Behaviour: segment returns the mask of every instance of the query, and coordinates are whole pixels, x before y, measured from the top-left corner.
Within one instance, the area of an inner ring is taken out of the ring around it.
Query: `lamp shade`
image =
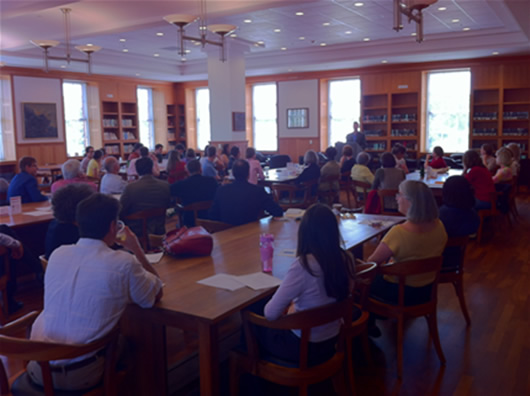
[[[50,48],[58,46],[60,42],[55,40],[30,40],[30,42],[36,46],[37,46],[44,49]]]
[[[412,9],[421,10],[428,7],[433,4],[437,2],[439,0],[402,0],[402,2],[408,7],[406,8]]]
[[[76,49],[84,53],[88,54],[96,52],[100,50],[101,50],[102,47],[93,45],[89,46],[90,45],[78,45],[80,46],[75,46]]]
[[[208,30],[214,33],[218,34],[222,36],[227,36],[225,35],[229,34],[234,31],[237,27],[238,26],[226,24],[214,24],[207,26]]]
[[[162,18],[168,22],[168,23],[173,24],[180,27],[184,27],[189,24],[196,20],[197,18],[196,16],[185,14],[172,14],[164,17]]]

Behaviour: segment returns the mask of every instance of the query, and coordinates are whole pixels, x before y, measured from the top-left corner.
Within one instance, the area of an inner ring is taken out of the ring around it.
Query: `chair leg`
[[[460,279],[458,280],[453,282],[453,285],[455,289],[455,291],[458,297],[461,309],[466,321],[468,327],[472,324],[471,323],[470,317],[465,300],[464,292],[463,287],[463,281],[464,280]]]
[[[373,361],[370,348],[370,342],[367,330],[365,330],[361,335],[361,340],[364,354],[368,364],[372,365]]]
[[[402,314],[398,319],[397,338],[397,368],[398,378],[400,379],[402,378],[403,370],[403,341],[404,323],[404,319]]]
[[[238,396],[239,394],[240,380],[240,375],[241,373],[239,368],[239,364],[237,360],[238,359],[233,356],[231,356],[229,361],[230,379],[229,378],[230,384],[230,395],[233,396]]]
[[[430,334],[440,361],[442,365],[445,365],[446,361],[445,357],[442,350],[438,332],[437,325],[437,316],[435,312],[425,316],[428,324]]]
[[[349,386],[351,390],[351,395],[354,396],[355,394],[355,387],[353,367],[352,348],[352,339],[353,338],[349,337],[346,342],[346,361],[347,377],[349,380]]]

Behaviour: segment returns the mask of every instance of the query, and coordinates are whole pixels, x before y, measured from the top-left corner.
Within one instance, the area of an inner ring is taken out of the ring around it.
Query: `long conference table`
[[[48,223],[54,218],[50,201],[47,201],[21,204],[22,212],[17,214],[3,213],[0,214],[0,224],[4,224],[15,229],[43,223]],[[4,208],[8,211],[8,206]]]
[[[445,182],[449,177],[463,174],[463,170],[459,169],[450,169],[446,172],[436,174],[436,177],[430,177],[426,175],[422,179],[419,171],[412,172],[407,174],[406,177],[407,180],[413,180],[420,181],[424,182],[427,186],[433,190],[433,193],[437,194],[437,193],[441,194],[441,191]]]
[[[219,393],[219,339],[218,327],[221,322],[255,302],[274,293],[275,288],[255,290],[246,287],[233,291],[197,284],[199,280],[218,274],[243,275],[261,271],[259,237],[263,232],[275,235],[275,252],[273,262],[273,273],[285,272],[295,257],[280,254],[286,249],[296,249],[298,221],[294,219],[275,220],[269,217],[262,220],[213,234],[214,248],[210,257],[176,258],[166,255],[155,266],[165,286],[163,298],[152,309],[143,309],[134,305],[129,305],[122,321],[122,331],[133,344],[131,360],[133,364],[132,387],[136,395],[168,395],[168,372],[166,352],[166,327],[174,327],[198,333],[199,344],[200,386],[200,395],[215,395]],[[341,217],[339,223],[345,249],[351,249],[385,232],[394,225],[406,220],[402,217],[356,214],[354,218]]]

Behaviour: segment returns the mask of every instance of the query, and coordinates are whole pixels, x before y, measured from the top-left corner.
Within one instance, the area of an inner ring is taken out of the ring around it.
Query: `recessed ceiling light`
[[[187,49],[184,51],[186,54],[191,53],[191,50],[189,49]]]
[[[194,42],[195,47],[196,46],[200,46],[202,44],[199,42]]]
[[[461,30],[465,31],[469,31],[471,29],[468,27],[466,27]]]
[[[237,34],[233,33],[229,35],[231,36],[230,37],[234,38],[237,37]]]
[[[262,40],[256,42],[259,44],[262,45],[264,44],[264,41]]]
[[[287,50],[287,48],[285,47],[281,47],[282,52],[283,51]]]
[[[208,28],[205,26],[199,26],[199,30],[205,30]]]
[[[326,26],[330,26],[330,22],[325,22],[321,25]]]
[[[252,23],[252,20],[250,19],[246,19],[242,22],[247,23]]]
[[[87,43],[86,45],[90,47],[94,46],[93,45],[92,43]]]
[[[491,55],[497,55],[500,53],[496,51],[495,51],[491,53],[493,54]]]
[[[299,39],[300,40],[305,40],[305,37],[304,36],[300,36]]]
[[[451,20],[452,23],[456,23],[460,22],[460,20],[456,18]]]
[[[157,36],[162,37],[160,36],[164,36],[164,33],[162,32],[157,32],[156,35]]]
[[[356,2],[355,1],[354,6],[359,7],[361,7],[365,4],[362,2]]]
[[[161,56],[159,55],[161,54],[156,53],[152,56],[157,57]]]
[[[414,32],[410,34],[412,35],[410,36],[415,36],[418,34]]]
[[[364,40],[362,41],[368,42],[366,41],[370,41],[370,38],[366,37],[362,39]]]
[[[304,14],[304,12],[298,11],[300,12],[296,12],[295,15],[298,16],[303,16]]]
[[[181,57],[181,61],[184,62],[188,61],[187,60],[185,57]]]
[[[64,68],[62,69],[66,68],[66,65],[61,65],[60,68]]]
[[[389,62],[387,60],[383,60],[382,59],[381,63],[385,64]]]
[[[126,42],[126,39],[122,38],[118,40],[121,42]]]
[[[325,43],[320,43],[320,46],[324,47],[328,45]]]
[[[352,31],[346,31],[345,34],[350,35],[348,34],[352,34]]]
[[[276,34],[277,33],[282,32],[280,31],[282,30],[278,28],[273,30]]]
[[[129,52],[129,50],[125,48],[121,51],[126,53]]]
[[[438,11],[443,11],[447,10],[447,7],[445,7],[441,6],[443,7],[438,7]]]

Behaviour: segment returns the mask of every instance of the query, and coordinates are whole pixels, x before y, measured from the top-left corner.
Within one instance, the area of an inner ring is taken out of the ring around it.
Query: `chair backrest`
[[[144,250],[148,250],[149,248],[147,227],[147,223],[150,218],[155,217],[160,217],[166,215],[166,208],[150,208],[144,210],[133,213],[125,217],[125,220],[141,221],[142,225],[142,233],[139,238],[140,241]]]
[[[353,292],[356,297],[356,303],[360,304],[361,307],[364,308],[369,291],[371,285],[376,275],[377,264],[374,262],[364,262],[356,259],[355,272],[355,279],[354,288]]]
[[[193,213],[193,215],[194,223],[197,224],[197,220],[199,217],[199,212],[206,210],[209,210],[213,204],[213,200],[209,200],[207,201],[198,201],[184,206],[180,206],[178,207],[180,212],[181,218],[181,224],[184,224],[182,216],[185,212],[189,212]]]
[[[289,155],[285,155],[279,154],[280,155],[275,155],[270,158],[269,167],[271,169],[285,167],[287,166],[287,163],[291,162],[291,158]]]
[[[459,272],[463,271],[465,252],[469,239],[468,235],[460,237],[449,237],[443,254],[444,264],[443,268],[445,272],[446,268],[450,269],[455,272]],[[446,262],[450,259],[450,263]]]
[[[196,225],[204,227],[209,233],[213,233],[223,231],[234,227],[234,225],[222,222],[206,219],[200,219],[200,218],[196,220]]]
[[[10,278],[9,251],[6,247],[0,245],[0,267],[2,267],[2,274],[0,277],[0,292],[2,296],[2,306],[0,306],[0,324],[4,324],[7,319],[9,307],[8,309],[7,284]]]
[[[259,356],[258,345],[251,324],[268,328],[285,330],[300,329],[301,331],[300,347],[299,368],[303,370],[308,368],[309,348],[309,337],[312,328],[343,319],[343,323],[351,323],[353,300],[351,296],[342,301],[299,312],[283,316],[274,321],[270,321],[265,318],[250,311],[243,311],[244,324],[243,322],[247,346],[248,354],[252,361],[259,361]]]
[[[398,216],[403,216],[396,210],[388,210],[388,209],[385,205],[385,200],[387,203],[390,198],[395,200],[395,197],[399,190],[395,189],[381,189],[379,190],[378,191],[378,195],[380,200],[381,210],[381,214],[383,215]]]

